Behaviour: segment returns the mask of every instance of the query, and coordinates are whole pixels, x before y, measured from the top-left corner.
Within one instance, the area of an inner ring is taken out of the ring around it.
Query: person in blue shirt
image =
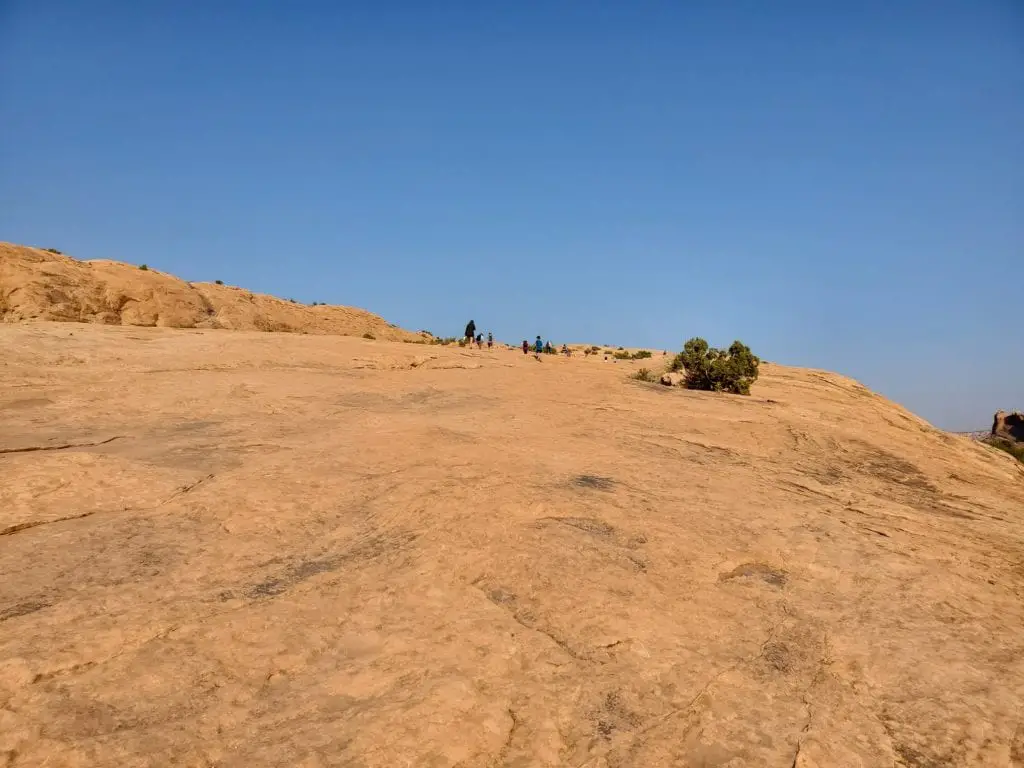
[[[538,359],[539,359],[543,351],[543,344],[540,336],[538,335],[535,342],[535,353]]]

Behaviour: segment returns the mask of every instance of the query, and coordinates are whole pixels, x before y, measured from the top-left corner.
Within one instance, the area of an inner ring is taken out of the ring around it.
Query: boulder
[[[667,372],[661,376],[660,383],[666,386],[678,386],[682,384],[685,378],[684,374],[677,372]]]
[[[995,414],[991,435],[995,437],[1024,442],[1024,413],[1020,412],[1014,412],[1008,413],[1004,411],[999,411]]]

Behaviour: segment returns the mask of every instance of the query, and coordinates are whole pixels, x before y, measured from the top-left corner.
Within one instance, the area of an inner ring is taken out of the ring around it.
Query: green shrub
[[[44,248],[43,251],[58,255],[63,255],[61,251],[57,249],[53,248]]]
[[[670,371],[685,371],[685,386],[691,389],[749,395],[751,384],[757,379],[760,361],[747,346],[735,340],[728,350],[710,348],[707,342],[700,338],[693,338],[686,342],[683,351],[674,358],[670,366]]]
[[[632,358],[631,354],[626,351],[617,351],[613,353],[613,357],[618,360],[628,360]]]
[[[149,268],[147,264],[143,264],[138,268],[142,271],[149,271]]]
[[[1024,463],[1024,443],[1015,442],[1001,438],[990,438],[984,441],[992,446],[1009,454]]]
[[[370,340],[375,340],[375,336],[371,333],[368,332],[363,334],[362,338]]]
[[[631,378],[639,381],[650,382],[655,382],[655,377],[652,371],[645,367],[643,367],[631,375]]]
[[[215,284],[220,285],[224,285],[223,281],[218,279],[219,280],[215,280]]]
[[[639,350],[630,357],[635,360],[651,358],[652,354],[649,350]]]

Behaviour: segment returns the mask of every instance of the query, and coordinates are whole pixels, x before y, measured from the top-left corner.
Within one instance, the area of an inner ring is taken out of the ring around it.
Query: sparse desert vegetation
[[[1009,440],[1001,438],[988,438],[985,442],[994,447],[1009,454],[1019,461],[1024,462],[1024,443]]]
[[[685,386],[690,389],[721,392],[744,395],[749,395],[751,386],[758,378],[760,361],[743,342],[736,341],[726,350],[710,347],[704,339],[696,337],[686,341],[683,350],[673,360],[670,365],[671,372],[685,372]]]
[[[642,367],[631,375],[635,380],[646,382],[654,382],[656,378],[653,372],[649,369],[645,367]]]

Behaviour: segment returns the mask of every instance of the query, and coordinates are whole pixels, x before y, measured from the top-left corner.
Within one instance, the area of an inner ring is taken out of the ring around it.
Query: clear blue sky
[[[144,262],[194,281],[216,279],[296,299],[362,305],[406,327],[456,335],[469,318],[509,342],[534,337],[675,349],[694,334],[723,346],[740,337],[765,359],[848,373],[945,428],[985,428],[995,408],[1024,408],[1024,6],[1020,0],[857,0],[654,2],[345,2],[0,0],[0,239],[58,248],[78,257]]]

